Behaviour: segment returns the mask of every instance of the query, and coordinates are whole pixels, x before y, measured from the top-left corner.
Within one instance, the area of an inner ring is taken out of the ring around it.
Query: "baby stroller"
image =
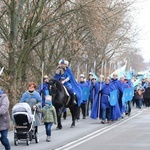
[[[29,145],[32,140],[35,139],[35,142],[38,143],[39,141],[39,140],[36,133],[35,134],[34,120],[35,122],[34,118],[36,109],[32,115],[31,106],[30,108],[29,104],[25,103],[17,103],[17,105],[16,103],[12,109],[12,118],[14,126],[14,144],[17,146],[19,142],[19,140],[26,140],[26,144]]]

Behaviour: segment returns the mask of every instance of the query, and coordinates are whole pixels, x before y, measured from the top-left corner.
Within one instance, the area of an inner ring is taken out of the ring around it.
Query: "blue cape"
[[[92,108],[91,115],[90,117],[94,119],[101,118],[102,118],[102,114],[101,103],[102,103],[101,96],[98,91],[95,96],[94,102]],[[112,107],[112,111],[111,115],[112,113],[111,118],[112,120],[116,120],[116,119],[121,117],[121,115],[118,102],[115,102],[117,103],[113,106]],[[114,90],[116,89],[113,84],[110,83],[110,87],[113,91]],[[102,85],[102,88],[101,89],[99,87],[99,90],[100,90],[102,89],[103,91],[105,87],[106,86],[104,82]]]
[[[90,93],[90,89],[87,83],[88,82],[84,82],[82,83],[80,82],[78,83],[81,88],[82,92],[82,101],[84,101],[84,102],[88,100],[89,98]]]
[[[78,106],[80,106],[82,102],[82,91],[80,87],[75,79],[71,69],[68,67],[67,67],[66,71],[69,73],[70,77],[70,82],[77,96],[78,100]]]
[[[67,66],[65,73],[69,76],[70,80],[70,83],[73,89],[77,96],[78,102],[78,106],[80,106],[82,101],[82,91],[80,87],[75,79],[71,69],[68,67]],[[59,81],[60,79],[60,75],[55,73],[54,78],[55,79]]]
[[[101,90],[104,83],[98,82],[96,82],[95,85],[95,94],[92,108],[90,117],[94,119],[101,118],[102,118],[102,109],[100,109],[101,107],[101,95],[99,95],[99,91]]]
[[[4,94],[4,93],[0,88],[0,94]]]

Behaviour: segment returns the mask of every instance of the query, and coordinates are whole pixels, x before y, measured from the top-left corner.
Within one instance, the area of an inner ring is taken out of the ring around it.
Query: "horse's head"
[[[54,79],[50,79],[48,85],[50,95],[54,96],[55,95],[58,93],[57,84],[56,80]]]

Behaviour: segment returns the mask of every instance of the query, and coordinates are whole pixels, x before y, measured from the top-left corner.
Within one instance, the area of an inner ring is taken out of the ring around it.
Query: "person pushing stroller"
[[[41,123],[40,113],[42,109],[42,105],[41,102],[42,102],[40,94],[36,91],[37,86],[35,82],[29,82],[28,85],[28,90],[25,92],[23,94],[20,101],[22,103],[24,102],[29,104],[31,108],[32,112],[33,113],[36,109],[35,116],[35,120],[34,124],[35,128],[35,133],[34,135],[38,133],[38,127]]]

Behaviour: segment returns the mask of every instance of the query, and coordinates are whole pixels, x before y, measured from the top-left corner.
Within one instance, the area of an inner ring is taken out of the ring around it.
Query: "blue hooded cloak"
[[[82,101],[82,91],[80,87],[75,79],[71,69],[68,67],[66,67],[65,73],[63,75],[55,74],[54,77],[55,79],[60,81],[61,77],[65,76],[64,77],[64,78],[67,77],[69,77],[70,81],[69,80],[70,83],[69,84],[67,82],[63,85],[68,84],[68,85],[71,84],[72,87],[77,96],[78,102],[78,106],[80,106]]]

